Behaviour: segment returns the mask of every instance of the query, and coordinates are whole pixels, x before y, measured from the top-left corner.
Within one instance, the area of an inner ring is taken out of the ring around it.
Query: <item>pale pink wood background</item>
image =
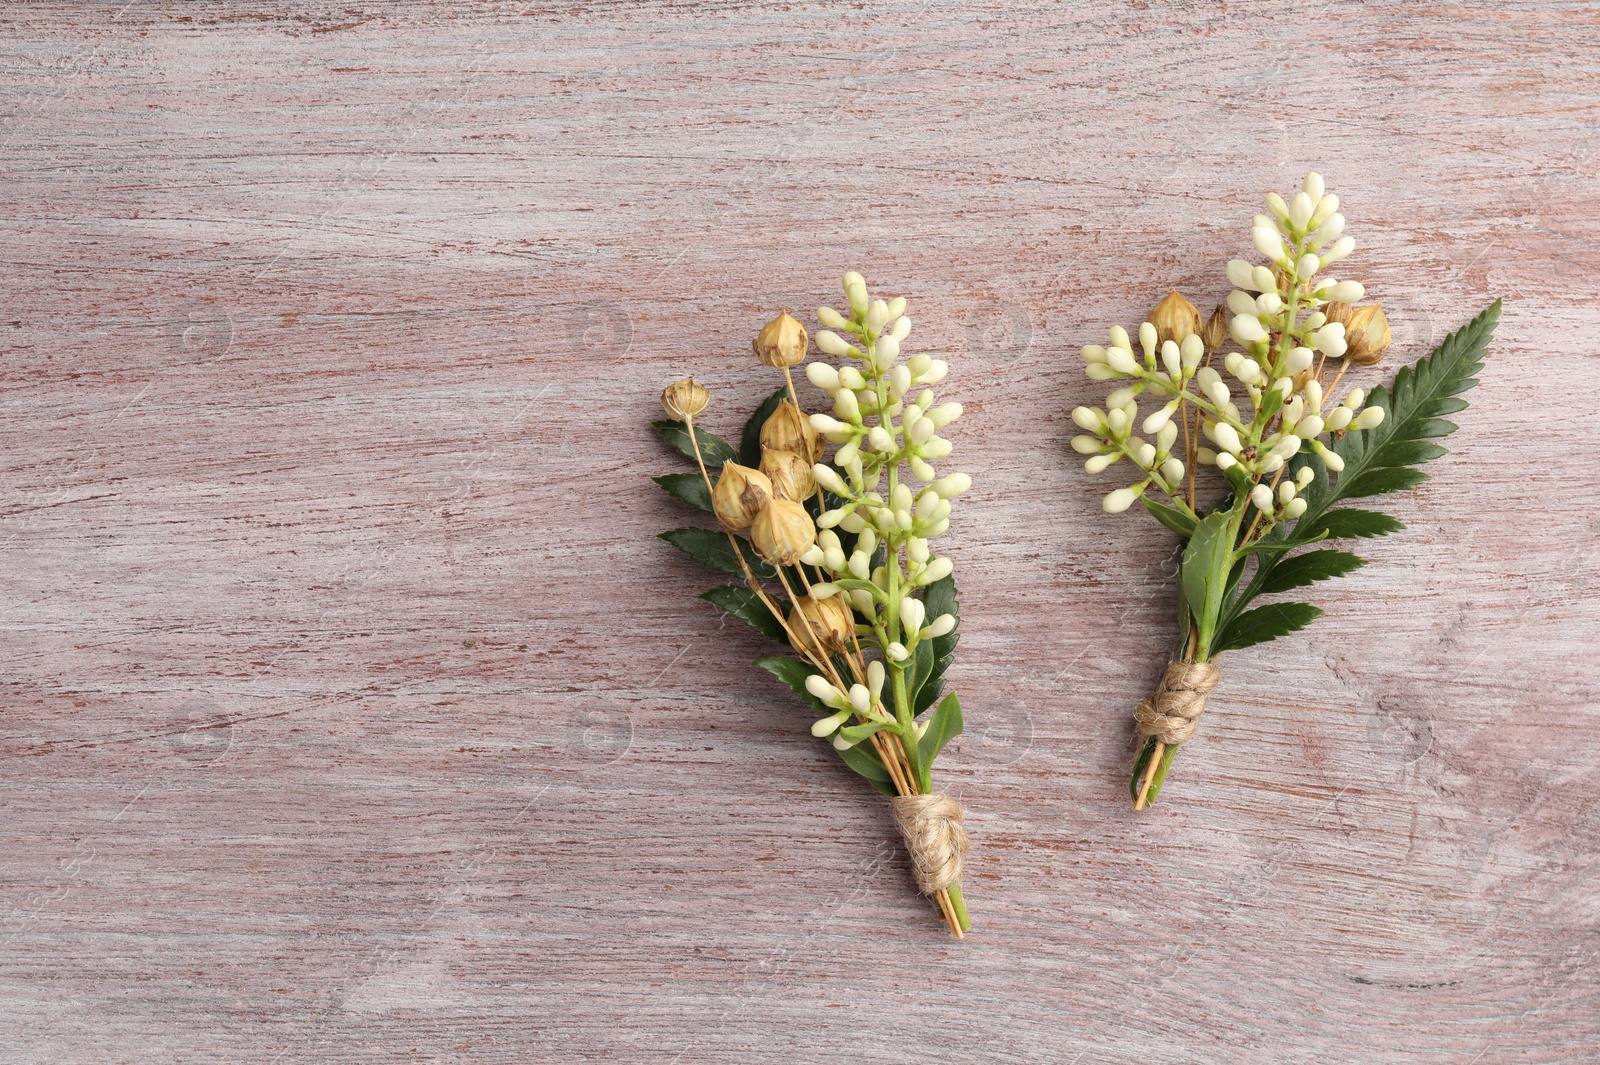
[[[1596,426],[1600,10],[1588,3],[1394,3],[610,5],[558,9],[412,4],[305,13],[302,6],[8,4],[0,14],[3,685],[0,861],[0,1062],[805,1061],[1556,1063],[1600,1057],[1600,747]],[[1132,325],[1171,283],[1213,302],[1263,190],[1288,190],[1313,165],[1343,197],[1360,248],[1349,270],[1390,308],[1400,356],[1414,357],[1498,294],[1507,310],[1484,383],[1433,483],[1386,504],[1411,531],[1362,547],[1373,565],[1322,592],[1330,616],[1291,641],[1238,656],[1159,808],[1135,818],[1124,795],[1131,704],[1157,676],[1169,634],[1168,538],[1151,522],[1099,514],[1103,490],[1066,451],[1069,408],[1093,396],[1073,353],[1114,321]],[[776,306],[815,307],[851,265],[910,302],[922,347],[952,359],[959,465],[976,475],[950,541],[966,597],[957,683],[973,730],[940,762],[940,779],[970,807],[972,937],[956,946],[914,893],[882,803],[810,738],[795,704],[750,665],[759,643],[694,597],[709,579],[652,536],[684,517],[646,478],[677,467],[647,429],[663,382],[692,370],[717,392],[711,425],[725,429],[774,383],[747,355],[748,335]]]

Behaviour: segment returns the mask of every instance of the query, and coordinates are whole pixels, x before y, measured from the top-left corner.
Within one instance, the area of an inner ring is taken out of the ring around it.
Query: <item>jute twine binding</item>
[[[1170,746],[1180,745],[1192,737],[1198,726],[1198,720],[1206,705],[1208,695],[1220,682],[1220,669],[1212,662],[1175,662],[1169,664],[1156,691],[1137,705],[1135,715],[1138,731],[1142,737],[1153,737]]]
[[[917,884],[924,894],[932,894],[957,883],[962,875],[964,856],[970,845],[969,837],[961,824],[964,814],[960,804],[943,793],[894,796],[891,800],[891,811],[909,851]]]

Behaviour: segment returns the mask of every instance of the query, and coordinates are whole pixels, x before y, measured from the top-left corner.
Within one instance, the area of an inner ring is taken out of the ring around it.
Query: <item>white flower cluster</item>
[[[1330,471],[1339,471],[1343,461],[1319,439],[1323,433],[1375,427],[1384,418],[1382,408],[1360,410],[1363,394],[1355,390],[1330,412],[1324,413],[1319,359],[1339,359],[1347,352],[1343,324],[1329,321],[1322,308],[1333,302],[1349,304],[1365,295],[1360,283],[1318,275],[1354,250],[1335,196],[1326,193],[1321,176],[1312,172],[1287,204],[1276,192],[1265,197],[1270,214],[1255,216],[1251,241],[1270,265],[1231,260],[1226,272],[1235,289],[1228,298],[1231,337],[1242,347],[1222,359],[1226,377],[1210,365],[1202,338],[1196,334],[1158,344],[1157,328],[1147,322],[1140,329],[1137,355],[1125,329],[1112,328],[1109,346],[1089,345],[1081,350],[1091,380],[1130,382],[1108,395],[1105,408],[1078,407],[1072,418],[1088,434],[1073,439],[1074,449],[1089,456],[1085,467],[1094,474],[1127,457],[1140,472],[1131,486],[1114,490],[1104,498],[1104,509],[1112,514],[1126,510],[1154,484],[1187,513],[1177,485],[1186,472],[1183,461],[1172,454],[1185,402],[1197,408],[1199,430],[1214,447],[1195,447],[1196,461],[1226,470],[1236,465],[1252,479],[1276,474],[1303,446],[1319,456]],[[1284,484],[1275,498],[1270,488],[1258,485],[1251,493],[1262,511],[1293,518],[1296,485]],[[1165,402],[1139,426],[1157,440],[1152,444],[1132,432],[1139,419],[1137,397],[1146,391]],[[1249,399],[1250,415],[1242,413],[1235,394]]]
[[[838,448],[831,463],[813,466],[818,484],[843,502],[819,515],[817,544],[800,559],[840,581],[868,582],[872,588],[818,584],[811,589],[817,599],[842,591],[872,629],[870,636],[893,662],[906,661],[921,640],[945,635],[955,627],[954,616],[926,619],[923,603],[910,594],[951,574],[951,560],[933,554],[930,541],[948,531],[951,500],[969,489],[972,481],[965,473],[940,474],[932,464],[949,456],[953,445],[938,433],[963,413],[959,402],[937,403],[931,386],[945,378],[947,363],[919,354],[900,361],[901,345],[912,329],[903,298],[871,301],[861,275],[852,271],[842,278],[851,314],[820,307],[816,316],[826,328],[816,334],[816,345],[828,355],[855,360],[858,365],[812,362],[806,368],[807,379],[833,396],[833,414],[811,414],[811,426]],[[835,528],[857,536],[848,557]],[[873,565],[881,544],[883,561]]]

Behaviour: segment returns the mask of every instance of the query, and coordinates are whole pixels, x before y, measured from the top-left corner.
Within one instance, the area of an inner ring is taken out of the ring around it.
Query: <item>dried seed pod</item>
[[[1219,351],[1229,338],[1229,316],[1227,306],[1219,304],[1215,309],[1201,331],[1201,337],[1207,352]]]
[[[760,471],[729,462],[723,466],[713,492],[713,507],[717,517],[728,528],[738,532],[750,529],[757,515],[773,498],[774,490],[769,478]]]
[[[1158,345],[1170,340],[1179,344],[1189,336],[1200,332],[1203,323],[1196,307],[1175,289],[1156,305],[1147,319],[1156,329]]]
[[[812,518],[799,502],[774,498],[757,514],[750,530],[751,542],[761,558],[774,565],[792,565],[815,542],[816,531]]]
[[[796,651],[819,658],[827,654],[844,653],[851,642],[854,631],[854,617],[842,595],[838,594],[818,601],[807,595],[796,600],[789,613],[788,624],[792,632],[791,643]]]
[[[674,382],[663,391],[661,400],[664,410],[672,420],[682,422],[698,416],[709,405],[709,392],[691,377]]]
[[[796,365],[804,359],[808,348],[808,335],[801,322],[790,316],[786,308],[778,317],[769,322],[762,328],[753,342],[753,350],[762,363],[770,367],[784,368]]]
[[[1350,323],[1355,310],[1353,306],[1347,303],[1333,301],[1324,305],[1321,309],[1328,323],[1336,322],[1345,326],[1348,335]]]
[[[763,450],[794,452],[808,457],[813,464],[821,457],[823,442],[811,424],[808,416],[801,412],[790,400],[784,400],[763,424],[760,433],[760,444]]]
[[[1391,332],[1389,324],[1380,304],[1372,304],[1355,309],[1346,327],[1346,339],[1347,347],[1345,358],[1358,365],[1367,366],[1374,365],[1383,359],[1391,344]]]
[[[760,470],[771,482],[773,493],[777,498],[802,502],[816,493],[816,482],[811,463],[805,456],[795,452],[767,450],[763,452]]]

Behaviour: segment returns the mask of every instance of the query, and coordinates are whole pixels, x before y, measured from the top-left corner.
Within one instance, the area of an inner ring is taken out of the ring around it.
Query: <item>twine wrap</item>
[[[1208,695],[1220,681],[1220,670],[1213,662],[1175,662],[1169,664],[1155,692],[1139,702],[1134,712],[1140,737],[1153,737],[1170,746],[1180,745],[1192,737],[1198,726],[1198,720],[1206,705]]]
[[[917,885],[924,894],[932,894],[959,882],[962,873],[964,857],[970,845],[969,837],[961,823],[965,814],[958,802],[941,793],[894,796],[891,800],[891,812],[910,854]]]

